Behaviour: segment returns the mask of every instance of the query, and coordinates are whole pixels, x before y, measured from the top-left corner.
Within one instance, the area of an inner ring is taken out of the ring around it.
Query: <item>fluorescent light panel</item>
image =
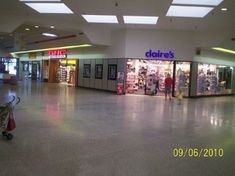
[[[21,54],[35,52],[47,51],[52,50],[66,49],[81,48],[90,47],[93,45],[87,44],[81,44],[83,45],[77,45],[67,46],[59,47],[51,48],[39,49],[31,50],[23,51],[13,52],[10,54]]]
[[[191,6],[176,6],[172,5],[168,10],[167,14],[166,15],[166,16],[177,17],[189,17],[202,18],[206,16],[213,8],[211,7],[207,7]]]
[[[158,17],[156,16],[123,16],[124,23],[127,24],[157,24]]]
[[[42,33],[43,36],[53,37],[57,37],[57,35],[49,33]]]
[[[117,17],[113,15],[82,15],[83,18],[89,23],[116,23],[114,24],[118,23]]]
[[[65,14],[73,14],[73,12],[63,3],[24,3],[28,6],[32,8],[40,13],[48,13]]]
[[[233,50],[228,49],[219,47],[213,47],[212,49],[223,52],[233,54],[235,54],[235,51]]]
[[[202,5],[215,6],[219,5],[223,0],[173,0],[172,4],[178,4],[193,5]]]

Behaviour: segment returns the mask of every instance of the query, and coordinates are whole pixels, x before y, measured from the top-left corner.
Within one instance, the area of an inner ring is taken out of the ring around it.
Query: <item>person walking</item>
[[[165,79],[165,100],[167,100],[167,94],[169,96],[169,100],[171,101],[171,97],[172,87],[173,81],[170,74],[168,73],[166,78]]]

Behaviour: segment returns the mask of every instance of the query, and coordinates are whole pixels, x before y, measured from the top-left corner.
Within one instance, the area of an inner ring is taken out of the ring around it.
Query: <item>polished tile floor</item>
[[[235,176],[235,97],[226,97],[186,99],[179,105],[176,100],[170,102],[161,97],[137,96],[128,95],[124,96],[118,96],[112,93],[68,87],[56,84],[23,82],[18,86],[0,84],[0,103],[6,102],[12,94],[21,97],[21,103],[15,107],[15,116],[17,127],[13,132],[15,138],[9,142],[0,137],[0,176],[6,176]]]

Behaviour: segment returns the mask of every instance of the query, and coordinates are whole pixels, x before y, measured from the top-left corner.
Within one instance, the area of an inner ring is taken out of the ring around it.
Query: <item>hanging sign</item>
[[[67,56],[67,50],[65,49],[62,49],[58,50],[49,50],[48,53],[48,57],[51,59],[60,59],[68,57]]]

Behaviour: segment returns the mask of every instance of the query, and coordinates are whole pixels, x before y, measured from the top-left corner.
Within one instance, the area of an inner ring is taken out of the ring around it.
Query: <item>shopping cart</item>
[[[2,132],[3,137],[6,137],[7,140],[11,140],[13,137],[14,136],[10,133],[8,132],[14,130],[16,127],[13,115],[14,106],[20,103],[20,99],[21,98],[17,97],[17,101],[15,96],[13,96],[13,98],[10,102],[0,105],[0,128]]]

